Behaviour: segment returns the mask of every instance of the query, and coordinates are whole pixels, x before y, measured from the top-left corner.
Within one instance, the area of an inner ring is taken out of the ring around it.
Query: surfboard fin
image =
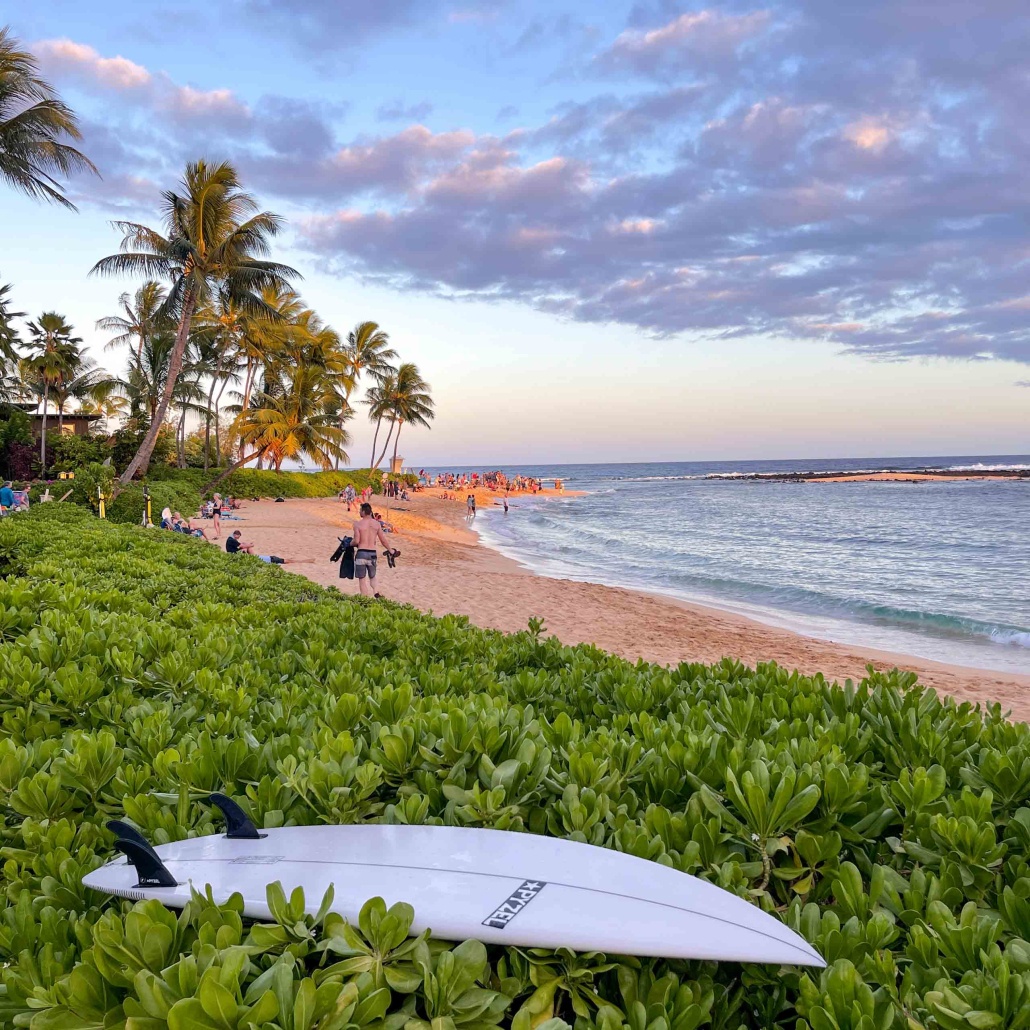
[[[230,839],[259,839],[268,836],[259,832],[253,823],[239,805],[226,795],[219,793],[211,793],[207,800],[220,809],[226,819],[227,827],[226,837]]]
[[[132,839],[118,838],[115,842],[115,846],[126,855],[138,874],[137,888],[174,887],[178,885],[175,879],[154,850],[144,841],[143,845]]]
[[[106,824],[106,828],[113,832],[116,838],[124,840],[134,841],[141,846],[153,851],[153,847],[139,830],[127,823],[121,820],[109,820]],[[132,864],[130,858],[127,864]]]

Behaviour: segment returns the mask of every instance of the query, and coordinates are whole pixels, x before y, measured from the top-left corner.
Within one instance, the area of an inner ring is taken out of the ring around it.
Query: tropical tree
[[[76,353],[70,354],[65,374],[52,384],[50,394],[58,409],[59,428],[63,430],[63,419],[69,400],[75,400],[81,408],[82,403],[91,399],[95,391],[104,389],[111,379],[107,372],[98,365],[96,361],[87,355]]]
[[[14,384],[11,380],[11,373],[16,368],[19,358],[18,347],[20,339],[13,320],[25,317],[24,313],[11,310],[11,301],[9,296],[11,285],[0,285],[0,381],[5,396]]]
[[[369,409],[368,415],[370,420],[376,422],[369,467],[373,468],[377,467],[376,454],[378,439],[383,419],[388,417],[390,411],[391,397],[395,387],[396,379],[396,371],[385,374],[366,390],[365,401]]]
[[[429,384],[423,379],[416,365],[412,363],[402,363],[398,368],[396,374],[390,377],[387,383],[388,388],[381,400],[381,417],[390,418],[391,426],[381,454],[371,467],[378,467],[384,456],[395,427],[393,459],[396,460],[401,429],[404,424],[420,425],[427,428],[435,415],[434,404],[431,397]]]
[[[283,352],[303,337],[295,330],[295,323],[304,311],[303,303],[297,291],[283,285],[274,285],[263,288],[260,297],[263,307],[257,311],[249,310],[241,313],[243,320],[239,342],[240,357],[245,367],[241,409],[249,407],[253,393]]]
[[[81,139],[77,118],[54,90],[39,74],[37,59],[5,28],[0,29],[0,178],[32,197],[61,204],[74,210],[56,176],[84,170],[98,174],[94,165],[79,151],[64,141]]]
[[[103,317],[96,322],[96,329],[117,334],[106,345],[107,349],[125,345],[134,345],[137,359],[141,359],[145,341],[149,336],[170,326],[171,322],[166,306],[167,290],[155,280],[148,280],[133,293],[123,292],[118,300],[123,314]]]
[[[45,471],[45,448],[48,405],[51,391],[73,377],[73,370],[81,359],[79,346],[82,342],[81,338],[74,336],[74,328],[57,312],[45,312],[35,321],[29,322],[27,327],[30,338],[28,344],[29,352],[22,365],[27,376],[35,379],[41,388],[42,416],[40,447],[41,471]]]
[[[300,274],[288,266],[265,259],[270,241],[281,229],[281,219],[269,212],[258,212],[254,199],[242,189],[235,169],[228,162],[212,166],[202,160],[188,164],[181,184],[182,192],[166,191],[163,195],[164,234],[139,223],[115,222],[123,235],[120,252],[98,261],[91,273],[112,275],[140,273],[154,278],[170,277],[172,285],[165,305],[177,313],[178,323],[165,386],[150,427],[138,451],[121,476],[121,484],[127,484],[138,471],[146,471],[182,369],[194,313],[215,291],[223,291],[248,313],[269,312],[258,294],[266,287],[285,287],[287,280]]]
[[[204,453],[204,471],[208,468],[210,452],[210,437],[213,420],[216,437],[216,453],[220,465],[219,422],[218,418],[221,396],[229,381],[237,380],[241,346],[246,330],[246,317],[240,307],[223,291],[219,291],[216,298],[199,310],[195,319],[196,329],[194,334],[201,358],[209,367],[209,385],[205,408]]]
[[[122,394],[129,403],[130,412],[135,418],[144,415],[152,425],[165,389],[174,341],[174,334],[157,332],[147,337],[139,356],[131,354],[125,375],[119,382]]]
[[[266,458],[278,472],[284,460],[307,455],[323,470],[331,469],[336,453],[342,453],[345,461],[349,460],[344,450],[349,436],[337,423],[336,392],[331,378],[315,361],[303,361],[290,366],[283,379],[270,384],[270,389],[254,395],[252,406],[240,411],[232,430],[241,443],[242,456],[204,489],[210,489],[226,476],[256,458]]]
[[[106,429],[109,419],[122,417],[128,412],[129,402],[124,395],[122,383],[115,379],[108,378],[94,387],[88,396],[82,399],[79,410],[85,414],[99,415]]]
[[[349,377],[343,384],[341,412],[341,420],[347,412],[354,413],[350,401],[351,394],[363,374],[369,373],[377,382],[395,370],[391,362],[396,356],[396,351],[389,346],[389,335],[374,321],[363,321],[348,333],[345,355],[349,368]],[[375,448],[373,444],[373,458]]]

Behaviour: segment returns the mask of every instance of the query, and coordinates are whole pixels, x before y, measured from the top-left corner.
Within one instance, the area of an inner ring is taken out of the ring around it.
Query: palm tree
[[[211,369],[205,414],[204,469],[208,469],[212,418],[215,424],[216,452],[220,463],[218,412],[221,396],[229,380],[238,378],[237,371],[240,361],[240,353],[247,326],[247,320],[242,310],[225,291],[220,290],[216,298],[197,312],[196,320],[198,329],[195,334],[202,358]]]
[[[123,392],[124,388],[122,383],[114,379],[106,379],[94,387],[88,396],[81,400],[80,411],[85,414],[99,415],[105,429],[109,419],[123,416],[128,410],[128,402]]]
[[[173,283],[165,306],[178,314],[178,324],[164,389],[149,430],[134,458],[119,479],[126,485],[138,471],[146,471],[182,367],[194,313],[215,289],[224,291],[246,311],[256,313],[268,309],[258,294],[265,287],[284,287],[288,278],[300,275],[289,266],[266,260],[270,239],[280,231],[281,219],[269,212],[257,212],[254,199],[242,189],[235,169],[227,163],[211,166],[202,160],[186,165],[181,194],[166,190],[163,196],[165,234],[138,223],[115,222],[123,236],[120,253],[101,259],[90,274],[142,273],[153,277],[170,276]]]
[[[379,328],[378,322],[366,321],[357,325],[347,336],[346,356],[349,368],[349,382],[344,385],[341,410],[341,418],[347,411],[354,412],[349,402],[352,391],[360,379],[363,373],[368,372],[374,379],[379,380],[394,370],[390,360],[396,358],[396,351],[389,346],[389,334]],[[373,443],[373,458],[375,448]]]
[[[32,197],[58,203],[74,210],[74,205],[68,200],[55,176],[85,170],[98,174],[94,165],[81,153],[61,139],[82,139],[76,116],[47,82],[39,76],[37,58],[22,48],[7,27],[0,30],[0,178]]]
[[[366,391],[365,402],[369,408],[369,420],[374,421],[376,425],[370,458],[370,469],[375,468],[378,464],[375,459],[378,438],[382,421],[390,412],[391,397],[396,383],[396,372],[389,372],[377,380],[375,384]],[[389,441],[388,435],[387,446]]]
[[[106,385],[112,381],[108,373],[89,356],[77,353],[69,356],[66,373],[51,386],[50,393],[58,408],[59,428],[63,431],[63,420],[65,409],[69,401],[75,399],[78,403],[91,399],[95,391],[104,389]]]
[[[378,467],[386,452],[394,426],[397,431],[394,440],[393,460],[396,460],[401,429],[404,424],[420,425],[429,428],[430,421],[435,417],[434,404],[431,397],[429,384],[423,379],[416,365],[412,363],[401,363],[389,384],[389,389],[383,398],[383,415],[391,419],[391,428],[382,452],[372,467]]]
[[[204,488],[205,493],[232,472],[258,457],[267,458],[278,472],[284,460],[309,455],[322,470],[331,469],[335,454],[342,452],[345,462],[348,456],[342,450],[348,442],[347,432],[338,426],[335,405],[336,395],[332,380],[316,362],[304,361],[291,365],[285,378],[272,384],[273,389],[255,395],[253,405],[239,413],[233,430],[241,442],[242,457]]]
[[[174,334],[158,332],[146,338],[140,356],[131,354],[124,379],[119,381],[123,396],[128,400],[131,414],[135,417],[145,414],[149,421],[153,422],[167,383],[169,365],[174,342]]]
[[[9,393],[11,371],[16,367],[19,357],[17,348],[20,343],[19,335],[13,324],[14,320],[24,317],[24,313],[11,310],[11,302],[9,296],[11,285],[0,285],[0,380],[2,380],[2,390],[5,395]]]
[[[131,295],[127,292],[122,293],[119,299],[122,315],[107,316],[96,321],[96,329],[118,334],[105,345],[107,349],[134,343],[137,359],[142,358],[142,350],[147,337],[162,328],[169,318],[165,308],[167,292],[163,286],[156,281],[148,280]]]
[[[45,449],[48,406],[51,389],[72,378],[74,366],[81,358],[79,347],[83,340],[73,335],[73,327],[60,315],[55,312],[45,312],[36,321],[28,323],[30,353],[25,360],[25,369],[36,377],[42,388],[42,419],[40,449],[41,472],[45,472]]]

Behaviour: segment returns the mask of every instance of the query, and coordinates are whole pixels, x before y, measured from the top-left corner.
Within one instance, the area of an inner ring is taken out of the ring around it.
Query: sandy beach
[[[637,591],[537,575],[480,542],[477,534],[465,524],[465,501],[444,500],[434,491],[393,503],[388,515],[401,556],[393,570],[381,559],[378,586],[386,597],[437,614],[457,613],[484,627],[510,631],[525,629],[530,616],[543,617],[548,631],[566,643],[591,643],[626,658],[668,664],[690,661],[715,662],[728,655],[750,665],[769,660],[810,675],[821,671],[829,679],[862,679],[868,663],[881,670],[897,667],[915,672],[923,683],[966,702],[999,702],[1016,719],[1030,719],[1030,676],[966,668],[810,638],[715,609]],[[269,500],[245,503],[241,522],[222,521],[222,547],[225,535],[238,527],[259,553],[274,553],[284,557],[313,559],[313,563],[286,566],[287,570],[348,593],[358,593],[356,581],[338,579],[338,566],[328,561],[339,536],[348,534],[354,518],[338,500],[289,500],[281,504]],[[493,500],[486,491],[478,491],[480,511]],[[386,500],[376,497],[377,509],[387,514]]]

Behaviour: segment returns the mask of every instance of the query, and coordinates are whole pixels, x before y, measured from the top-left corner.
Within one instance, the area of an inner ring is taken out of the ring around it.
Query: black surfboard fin
[[[178,885],[175,879],[154,850],[148,845],[144,846],[135,840],[120,838],[115,841],[115,846],[126,855],[138,874],[138,882],[136,886],[141,888],[174,887]]]
[[[143,847],[153,851],[153,847],[140,831],[126,822],[119,820],[109,820],[106,824],[106,828],[112,831],[117,839],[133,841]],[[128,860],[128,864],[131,864],[131,860]]]
[[[267,834],[260,833],[246,814],[239,805],[226,795],[219,793],[213,793],[208,796],[208,801],[218,807],[225,817],[227,825],[227,831],[225,836],[229,839],[256,839],[265,838]]]

